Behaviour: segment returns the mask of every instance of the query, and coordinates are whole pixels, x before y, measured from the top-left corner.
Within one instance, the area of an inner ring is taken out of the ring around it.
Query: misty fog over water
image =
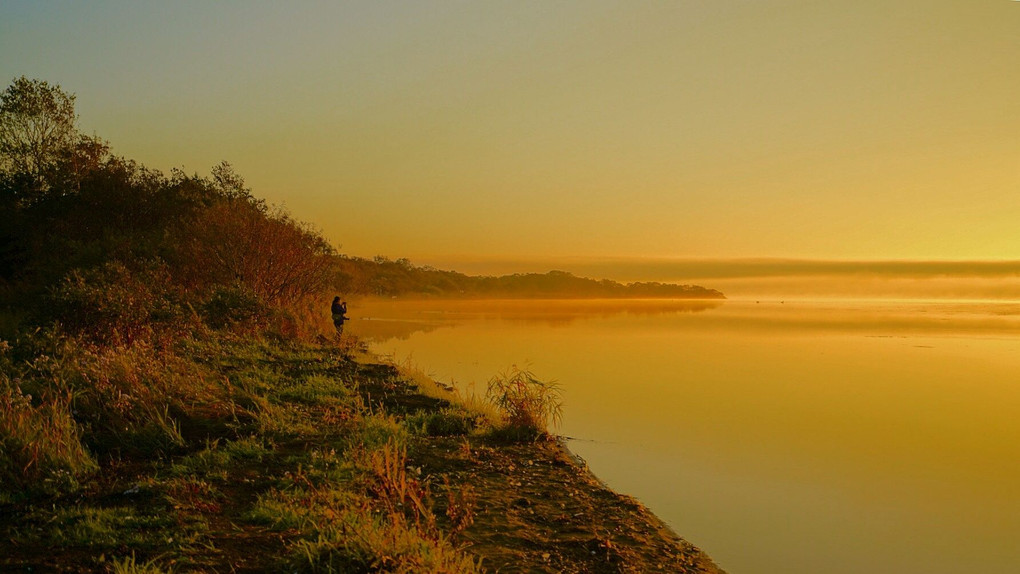
[[[766,258],[724,259],[641,258],[575,258],[520,260],[448,260],[433,262],[442,267],[452,267],[465,272],[483,274],[505,274],[537,269],[560,269],[585,277],[612,277],[620,282],[653,281],[700,285],[721,290],[730,298],[752,299],[766,297],[784,298],[925,299],[983,299],[1020,301],[1020,260],[823,260]]]

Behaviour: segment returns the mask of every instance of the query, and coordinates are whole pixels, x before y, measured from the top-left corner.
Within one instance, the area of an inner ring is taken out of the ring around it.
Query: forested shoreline
[[[654,283],[622,284],[576,277],[560,271],[481,278],[412,264],[408,259],[361,258],[342,255],[315,229],[257,197],[227,162],[221,163],[207,177],[174,169],[168,175],[114,154],[107,141],[79,132],[73,96],[48,83],[22,77],[15,80],[0,97],[0,278],[6,307],[33,315],[36,324],[53,321],[93,328],[96,320],[117,323],[108,326],[130,331],[129,322],[143,319],[164,322],[178,319],[184,307],[216,324],[287,320],[295,329],[316,298],[335,291],[346,296],[375,295],[534,297],[722,297],[721,293],[700,287]],[[86,309],[88,299],[128,288],[137,290],[133,297],[108,297],[108,309]]]
[[[416,266],[407,259],[391,260],[381,256],[371,259],[341,256],[338,265],[340,270],[339,285],[343,291],[360,295],[389,296],[413,295],[429,297],[516,298],[666,298],[689,299],[721,299],[725,296],[719,291],[698,286],[653,282],[637,282],[626,284],[607,279],[599,280],[576,276],[567,272],[555,270],[544,273],[518,273],[499,276],[472,276],[454,271],[440,270],[430,266]]]

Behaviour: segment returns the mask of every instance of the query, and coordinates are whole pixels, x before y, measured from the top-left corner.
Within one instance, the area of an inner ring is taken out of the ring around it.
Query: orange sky
[[[409,257],[416,262],[465,263],[495,259],[625,258],[1020,259],[1020,2],[1002,0],[610,2],[332,2],[268,3],[5,2],[0,8],[0,79],[24,75],[47,80],[77,94],[82,127],[111,141],[115,151],[162,170],[177,166],[204,173],[221,160],[231,161],[259,195],[288,206],[297,217],[315,223],[347,254]]]

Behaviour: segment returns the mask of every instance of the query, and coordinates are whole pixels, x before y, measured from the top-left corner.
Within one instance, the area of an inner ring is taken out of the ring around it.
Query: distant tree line
[[[79,132],[73,96],[46,82],[20,77],[0,95],[0,296],[7,307],[42,321],[57,320],[69,328],[130,337],[135,330],[197,319],[212,325],[277,323],[293,332],[328,294],[392,296],[398,295],[496,297],[723,297],[718,291],[692,286],[651,283],[624,284],[576,277],[563,271],[481,278],[412,264],[406,259],[365,259],[341,255],[314,229],[253,195],[242,178],[226,162],[214,167],[208,177],[176,170],[166,174],[113,154],[107,141]]]
[[[577,297],[622,298],[725,298],[721,292],[698,286],[651,282],[641,282],[625,284],[606,279],[601,280],[579,277],[564,271],[550,271],[546,273],[521,273],[499,276],[471,276],[453,271],[440,270],[430,266],[416,266],[406,259],[391,260],[380,256],[370,259],[338,255],[338,284],[345,292],[382,296],[486,297],[559,298]]]

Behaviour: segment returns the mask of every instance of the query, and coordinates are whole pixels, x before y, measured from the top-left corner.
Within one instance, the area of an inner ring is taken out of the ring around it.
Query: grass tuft
[[[171,474],[175,476],[184,476],[191,475],[209,477],[219,476],[225,478],[230,467],[244,461],[261,461],[270,451],[264,446],[263,442],[253,437],[248,437],[220,444],[219,440],[208,441],[204,449],[196,453],[183,457],[171,466]]]
[[[465,574],[481,572],[481,566],[477,561],[453,545],[447,538],[427,536],[400,515],[378,516],[365,511],[349,510],[338,517],[333,526],[320,531],[314,540],[302,540],[295,545],[291,553],[289,567],[298,572],[334,573],[347,572],[380,572],[407,573],[428,572],[438,574]]]
[[[138,562],[133,553],[131,556],[113,560],[110,568],[111,574],[169,574],[174,571],[171,569],[164,569],[160,567],[155,559],[145,562]]]
[[[282,401],[299,403],[309,405],[354,405],[357,397],[354,385],[335,378],[317,374],[303,378],[293,385],[280,390],[277,395]]]
[[[378,450],[391,442],[405,448],[410,438],[408,430],[396,416],[376,413],[364,416],[358,435],[352,438],[354,445],[368,452]]]
[[[58,492],[74,489],[81,478],[96,471],[98,467],[95,460],[81,442],[79,425],[72,419],[70,406],[71,398],[67,395],[42,399],[33,404],[33,397],[22,392],[21,388],[4,374],[0,374],[0,490],[24,489]]]
[[[160,531],[172,525],[171,517],[140,514],[130,507],[97,508],[93,507],[72,507],[58,510],[49,522],[48,539],[52,545],[98,548],[114,548],[125,546],[133,548],[152,547],[164,542]]]
[[[421,412],[408,416],[405,420],[405,424],[411,431],[427,436],[459,436],[469,434],[477,427],[479,416],[468,412],[461,408],[446,408],[432,412]]]
[[[540,381],[531,372],[513,365],[506,371],[489,379],[486,397],[502,412],[505,427],[497,432],[507,438],[531,439],[547,434],[551,428],[560,425],[562,417],[562,404],[559,387],[554,381]]]

